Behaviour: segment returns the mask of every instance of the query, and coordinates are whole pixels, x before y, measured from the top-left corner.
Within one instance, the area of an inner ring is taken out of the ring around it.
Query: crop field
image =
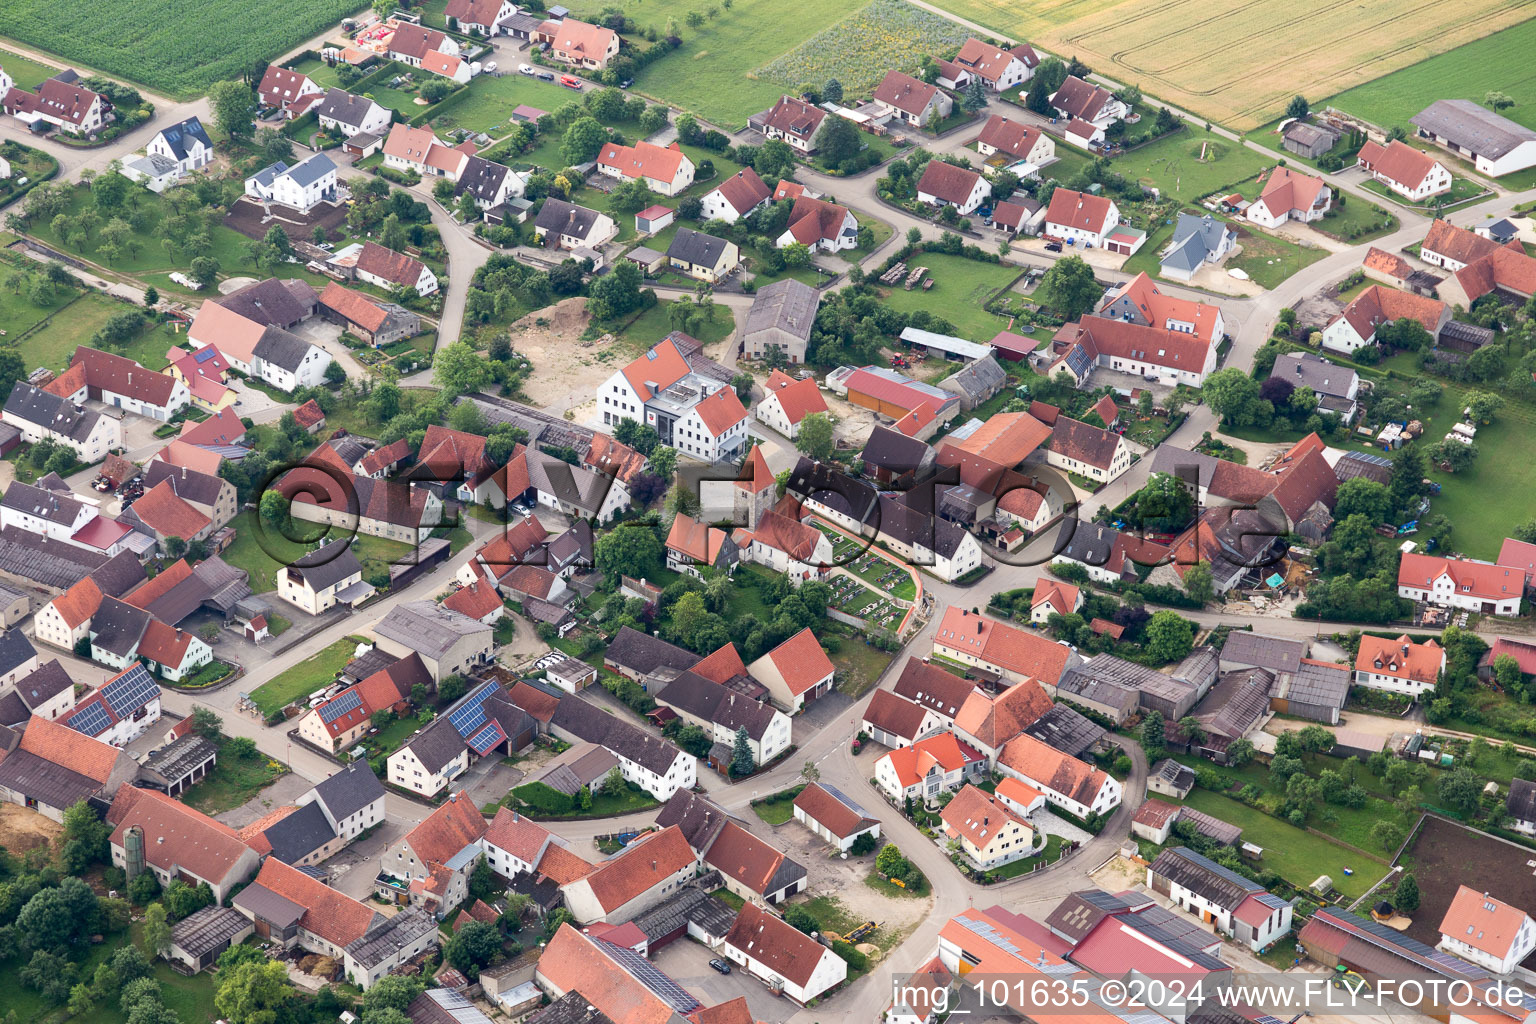
[[[216,27],[228,13],[227,6],[212,0],[182,0],[173,4],[158,0],[115,0],[108,8],[97,0],[8,0],[0,32],[29,46],[138,83],[175,98],[189,99],[204,92],[212,82],[240,78],[256,60],[275,58],[365,6],[360,0],[246,0],[239,9],[242,28],[219,31]]]
[[[752,76],[792,90],[805,83],[821,83],[837,78],[850,96],[871,91],[889,69],[913,71],[925,56],[959,48],[970,34],[963,26],[900,0],[876,0],[868,6],[804,42],[798,47],[756,69]]]
[[[1050,0],[1026,5],[1009,0],[938,0],[939,7],[998,32],[1029,41],[1056,54],[1075,55],[1112,80],[1137,84],[1149,94],[1233,128],[1245,131],[1275,118],[1291,95],[1316,83],[1330,83],[1329,89],[1352,88],[1511,26],[1531,16],[1529,5],[1516,0],[1428,0],[1408,12],[1392,0],[1360,0],[1353,4],[1329,0],[1300,0],[1287,4],[1256,4],[1243,0],[1165,0],[1150,5],[1121,0]],[[1515,46],[1484,57],[1483,73],[1530,76],[1528,70],[1510,55],[1528,51]],[[1503,83],[1477,87],[1478,98],[1487,87],[1511,90]],[[1415,111],[1436,96],[1430,95],[1414,107]]]
[[[595,17],[602,9],[619,8],[641,28],[662,31],[669,19],[675,22],[683,44],[674,52],[646,67],[636,77],[634,90],[688,110],[731,131],[744,126],[749,116],[772,105],[784,91],[783,83],[758,78],[753,70],[771,61],[864,6],[860,0],[735,0],[730,10],[720,9],[717,16],[694,29],[685,23],[690,10],[708,11],[714,7],[687,0],[628,0],[592,2],[574,9],[577,16]],[[638,46],[650,45],[640,38]]]

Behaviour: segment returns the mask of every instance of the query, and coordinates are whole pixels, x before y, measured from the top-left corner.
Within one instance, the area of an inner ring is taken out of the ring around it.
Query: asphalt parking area
[[[657,967],[693,994],[704,1004],[710,1006],[745,996],[755,1021],[780,1024],[801,1009],[788,998],[774,995],[763,983],[749,975],[743,967],[733,964],[731,975],[722,975],[708,965],[708,961],[716,955],[700,942],[682,937],[653,954],[652,958]]]

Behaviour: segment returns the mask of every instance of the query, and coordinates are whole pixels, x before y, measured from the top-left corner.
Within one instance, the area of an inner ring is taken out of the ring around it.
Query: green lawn
[[[710,9],[686,0],[625,0],[615,3],[595,1],[575,8],[573,14],[590,20],[602,10],[618,8],[644,28],[664,29],[669,19],[674,19],[683,42],[677,50],[643,69],[636,77],[634,90],[679,106],[731,130],[742,127],[750,115],[770,107],[786,89],[783,82],[759,77],[756,70],[865,5],[861,0],[739,0],[697,29],[685,25],[689,11]],[[636,45],[650,46],[641,38]]]
[[[1131,180],[1157,187],[1165,199],[1192,201],[1253,178],[1271,162],[1262,155],[1238,143],[1192,127],[1160,139],[1114,159],[1114,169]]]
[[[644,312],[615,335],[615,343],[607,350],[616,353],[615,357],[626,361],[638,356],[664,339],[673,330],[667,310],[672,301],[663,300]],[[730,336],[735,331],[735,318],[729,307],[717,303],[708,323],[691,335],[707,345],[716,343]]]
[[[562,86],[517,73],[509,60],[500,77],[480,76],[472,81],[468,98],[455,103],[445,114],[442,127],[451,125],[489,133],[494,136],[503,134],[512,126],[511,117],[513,109],[520,105],[528,105],[551,113],[578,98],[573,91]],[[627,137],[637,134],[635,127],[630,125]],[[558,147],[558,134],[554,137]]]
[[[752,809],[761,820],[770,825],[778,825],[790,821],[793,817],[793,806],[795,795],[787,795],[782,797],[758,802],[751,804]]]
[[[949,254],[925,252],[908,259],[908,267],[926,266],[935,284],[927,292],[918,287],[908,291],[899,286],[887,290],[885,303],[894,309],[907,314],[923,309],[945,319],[954,326],[957,336],[976,342],[987,342],[1006,326],[1006,320],[985,310],[984,305],[1018,276],[1018,267],[980,262]]]
[[[181,798],[184,802],[207,814],[214,815],[239,806],[257,795],[260,791],[286,773],[286,767],[258,752],[252,757],[242,758],[231,755],[227,750],[221,752],[214,768],[207,777],[188,790]]]
[[[841,636],[839,651],[828,655],[836,670],[844,676],[838,688],[850,697],[857,698],[868,691],[890,664],[895,656],[870,646],[859,637]]]
[[[1459,203],[1481,195],[1491,198],[1493,193],[1480,183],[1460,176],[1453,176],[1451,190],[1424,201],[1411,202],[1374,179],[1363,181],[1362,188],[1382,196],[1390,202],[1422,210],[1433,210],[1436,206],[1436,200],[1442,200],[1447,205]],[[1425,145],[1418,147],[1435,156],[1438,152]]]
[[[1272,289],[1303,268],[1327,256],[1327,251],[1320,248],[1305,248],[1287,240],[1265,233],[1254,227],[1239,224],[1239,241],[1243,251],[1226,262],[1225,267],[1240,269],[1263,288]]]
[[[229,563],[245,570],[249,575],[253,592],[262,593],[276,589],[275,574],[284,567],[314,548],[315,543],[306,543],[286,537],[276,530],[256,523],[252,512],[244,511],[230,523],[236,530],[236,539],[223,556]],[[362,563],[365,578],[379,569],[386,569],[411,551],[411,546],[405,543],[359,534],[352,536],[355,552]],[[326,527],[320,524],[297,523],[295,527],[306,532],[301,536],[324,539]],[[338,528],[337,537],[343,536]],[[328,419],[333,428],[337,425]]]
[[[17,294],[8,289],[0,289],[0,326],[6,333],[6,340],[12,342],[20,335],[83,294],[81,290],[71,287],[53,287],[51,291],[51,301],[44,305],[35,305],[25,293]],[[8,268],[4,272],[8,278],[12,270]]]
[[[89,343],[92,335],[115,315],[133,307],[92,290],[79,295],[78,299],[55,313],[50,323],[27,337],[22,345],[29,369],[44,365],[57,371],[67,367],[76,347]],[[157,332],[149,331],[121,351],[133,358],[154,352],[157,343],[143,339]],[[166,365],[164,357],[169,344],[158,344],[158,351],[147,364],[158,370]]]
[[[1328,874],[1340,892],[1352,898],[1362,894],[1387,870],[1384,862],[1366,859],[1353,851],[1234,800],[1207,790],[1194,789],[1184,803],[1243,829],[1243,840],[1265,848],[1261,864],[1278,872],[1294,885],[1304,888],[1320,875]],[[1344,875],[1344,868],[1354,870],[1353,876]]]
[[[0,65],[11,78],[17,87],[34,92],[39,84],[59,73],[57,69],[43,64],[9,50],[0,49]]]
[[[270,715],[293,701],[301,699],[329,684],[352,658],[361,638],[349,637],[335,642],[307,661],[290,669],[252,692],[250,696],[264,714]]]

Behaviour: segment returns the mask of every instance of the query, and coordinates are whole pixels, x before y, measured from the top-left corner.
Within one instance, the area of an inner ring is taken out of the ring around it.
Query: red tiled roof
[[[1015,684],[995,696],[978,689],[970,692],[955,718],[955,726],[987,747],[995,749],[1032,724],[1052,708],[1053,702],[1042,686],[1032,678]]]
[[[614,1024],[668,1024],[676,1011],[639,980],[602,952],[596,942],[567,923],[561,926],[538,960],[537,972],[552,988],[561,993],[578,992],[587,1005],[593,1006]]]
[[[324,421],[325,414],[319,405],[314,399],[309,399],[293,411],[294,416],[299,425],[307,429]]]
[[[766,114],[765,125],[783,133],[791,135],[808,143],[812,140],[826,115],[826,111],[797,97],[785,95]],[[785,182],[781,181],[779,188],[783,189]],[[776,194],[775,199],[784,198]],[[802,192],[804,186],[798,186]]]
[[[69,371],[44,388],[54,394],[69,395],[84,385],[96,391],[104,390],[130,397],[150,405],[165,408],[169,406],[178,383],[172,375],[147,369],[135,361],[126,357],[80,345],[74,353]],[[55,390],[62,385],[67,390]]]
[[[1098,234],[1106,230],[1114,202],[1108,197],[1058,188],[1052,194],[1045,221],[1047,233],[1054,224]]]
[[[839,238],[849,212],[845,207],[799,194],[795,199],[787,224],[788,229],[797,242],[811,246],[822,241],[833,241]]]
[[[1182,808],[1155,798],[1148,798],[1136,812],[1133,818],[1134,823],[1148,826],[1154,829],[1159,829],[1172,818],[1176,817]]]
[[[139,642],[138,654],[167,668],[178,669],[182,667],[193,637],[190,633],[169,626],[157,619],[151,617]]]
[[[1010,51],[971,36],[962,46],[956,55],[955,62],[990,82],[995,82],[1007,69],[1012,62],[1018,58]]]
[[[1502,247],[1491,239],[1443,220],[1438,219],[1433,221],[1421,245],[1421,251],[1431,252],[1461,264],[1470,264]],[[1523,254],[1524,250],[1517,239],[1509,243],[1508,248]]]
[[[806,627],[769,652],[767,656],[779,671],[792,695],[800,695],[833,673],[834,667],[810,628]]]
[[[695,856],[680,828],[674,825],[632,843],[621,853],[601,863],[584,877],[603,910],[612,912],[673,876],[695,862]]]
[[[712,191],[718,192],[737,213],[743,215],[770,198],[770,191],[757,173],[750,167],[746,167],[724,181]]]
[[[1499,958],[1507,956],[1528,919],[1526,911],[1465,885],[1460,885],[1454,898],[1439,926],[1442,935]]]
[[[405,287],[414,287],[419,281],[424,265],[419,261],[403,253],[399,253],[370,241],[365,241],[356,263],[357,270],[371,274]]]
[[[889,690],[876,689],[862,715],[862,721],[874,729],[912,741],[916,740],[927,717],[927,709],[921,705]]]
[[[1520,570],[1481,562],[1413,553],[1404,553],[1401,558],[1398,576],[1398,585],[1422,589],[1430,589],[1434,581],[1443,574],[1450,576],[1456,593],[1490,601],[1504,600],[1521,595],[1524,585],[1524,573]]]
[[[937,87],[898,71],[892,70],[887,72],[883,79],[873,92],[873,99],[909,114],[920,115],[939,91]]]
[[[797,561],[808,562],[814,555],[822,534],[813,527],[769,508],[762,514],[753,536],[755,540],[784,552]]]
[[[777,369],[771,373],[765,389],[769,395],[776,395],[790,423],[797,424],[809,413],[826,413],[828,408],[813,378],[794,379]]]
[[[734,644],[728,642],[695,665],[690,671],[713,682],[723,685],[733,677],[747,675],[746,668]]]
[[[612,476],[626,484],[632,482],[637,475],[642,472],[646,464],[646,457],[634,449],[601,432],[593,434],[589,449],[583,460],[584,464]],[[506,490],[507,494],[516,494],[526,489],[526,485],[519,490]],[[526,477],[526,460],[522,470]],[[515,487],[515,481],[510,485]]]
[[[141,609],[147,609],[167,593],[192,575],[192,567],[184,557],[163,570],[154,577],[145,581],[122,598],[124,602]]]
[[[59,766],[103,784],[108,781],[122,751],[115,747],[78,732],[58,722],[35,716],[26,723],[18,748]]]
[[[1064,330],[1077,329],[1076,340],[1093,359],[1104,357],[1129,359],[1198,374],[1205,366],[1214,342],[1189,333],[1170,330],[1156,326],[1145,326],[1128,321],[1090,316],[1075,324],[1069,324]]]
[[[794,801],[793,806],[800,809],[811,819],[824,827],[840,838],[845,838],[878,824],[877,820],[866,816],[815,782],[807,784]],[[890,691],[881,690],[876,693],[887,693]]]
[[[164,871],[183,869],[211,882],[225,882],[250,850],[231,828],[158,791],[135,788],[125,783],[118,790],[106,815],[107,822],[114,827],[111,839],[114,846],[122,846],[127,828],[137,825],[144,829],[144,848],[147,862]],[[28,727],[29,733],[36,723],[35,719]],[[81,742],[80,736],[75,733],[75,742]]]
[[[1395,640],[1364,634],[1361,639],[1354,666],[1356,671],[1389,676],[1433,685],[1436,682],[1445,659],[1445,651],[1432,639],[1422,644],[1414,643],[1405,634]]]
[[[552,842],[546,849],[536,868],[537,872],[559,885],[564,885],[583,877],[592,870],[593,866],[574,853],[557,843]]]
[[[713,436],[718,437],[745,419],[747,413],[733,387],[724,387],[698,403],[695,407],[706,428]]]
[[[653,397],[652,385],[658,390],[664,390],[689,373],[689,365],[676,346],[675,342],[669,337],[626,366],[622,372],[630,386],[643,403]]]
[[[742,951],[780,976],[800,986],[807,986],[824,956],[833,956],[831,950],[754,903],[747,903],[740,911],[725,941],[729,946]]]
[[[942,732],[918,741],[910,746],[890,751],[882,760],[889,760],[899,784],[904,788],[917,784],[935,765],[946,773],[958,771],[983,759],[983,755],[959,740],[952,733]]]
[[[1400,280],[1406,280],[1414,271],[1413,266],[1400,256],[1372,246],[1368,251],[1362,263],[1363,266]]]
[[[444,599],[443,606],[449,609],[478,620],[503,606],[503,602],[494,585],[482,579],[459,589]]]
[[[1194,333],[1207,340],[1217,340],[1216,329],[1221,318],[1221,312],[1218,306],[1167,294],[1161,291],[1145,272],[1141,272],[1114,294],[1114,300],[1125,298],[1137,307],[1145,319],[1157,326],[1164,326],[1169,319],[1195,325]]]
[[[551,837],[551,833],[536,822],[505,807],[500,807],[489,825],[484,838],[487,842],[527,863],[535,863],[544,845]]]
[[[212,414],[202,422],[183,421],[178,438],[189,445],[219,445],[234,444],[244,437],[246,429],[232,410],[222,410]]]
[[[945,446],[952,446],[970,454],[977,455],[1005,468],[1016,466],[1051,437],[1051,429],[1027,412],[1004,412],[994,414],[960,443],[945,442]]]
[[[454,78],[457,74],[462,63],[459,57],[446,54],[436,50],[431,50],[423,56],[421,66],[423,70],[449,78]]]
[[[1067,648],[1038,635],[981,615],[974,615],[962,607],[951,606],[946,609],[934,642],[972,655],[1010,671],[1038,680],[1046,685],[1055,685],[1059,680],[1071,653]]]
[[[586,23],[567,17],[561,21],[554,37],[553,47],[557,50],[579,54],[594,60],[600,60],[604,58],[615,37],[615,33],[607,28]]]
[[[1417,189],[1437,164],[1436,160],[1428,154],[1399,140],[1393,139],[1385,147],[1368,139],[1358,152],[1358,161],[1368,171],[1385,177],[1411,190]]]
[[[725,531],[680,513],[675,517],[665,546],[705,565],[713,565],[728,535]]]
[[[671,183],[675,178],[686,158],[676,143],[663,147],[641,140],[632,146],[609,142],[603,146],[597,160],[597,165],[615,168],[623,175],[630,178],[647,178]],[[766,186],[762,187],[766,196]]]
[[[1311,210],[1327,186],[1322,179],[1297,172],[1287,167],[1276,166],[1269,172],[1258,200],[1273,214],[1278,215],[1293,209]]]
[[[330,281],[319,296],[318,301],[323,306],[371,332],[379,330],[388,318],[388,313],[371,298],[359,292],[344,287],[335,281]]]
[[[993,795],[967,783],[941,811],[941,817],[950,838],[963,837],[979,849],[985,849],[1007,823],[1016,822],[1033,831],[1030,827]]]
[[[305,909],[299,923],[300,927],[338,946],[345,946],[363,937],[374,920],[375,911],[364,904],[332,888],[318,879],[269,856],[252,883],[263,886]]]
[[[1042,134],[1041,129],[995,114],[988,119],[978,138],[979,141],[1019,159],[1025,159],[1037,143]]]
[[[785,860],[783,853],[730,820],[726,822],[709,847],[705,861],[726,876],[744,885],[759,895],[768,895],[768,887]]]
[[[467,796],[461,793],[453,795],[406,835],[405,841],[420,860],[427,865],[445,863],[464,848],[480,839],[486,832],[486,823],[481,813]]]
[[[4,97],[5,108],[12,112],[35,112],[45,114],[78,125],[83,121],[97,99],[106,100],[90,90],[52,78],[39,83],[36,93],[13,87]]]
[[[1005,766],[1081,804],[1091,806],[1107,779],[1105,773],[1026,734],[1021,734],[1008,741],[998,755],[998,764]]]
[[[216,344],[222,354],[247,365],[253,361],[255,347],[265,333],[266,326],[250,319],[210,299],[200,306],[189,332],[190,336],[201,342]]]
[[[776,186],[772,199],[777,201],[788,198],[797,199],[805,193],[805,185],[782,178]]]
[[[211,519],[176,494],[168,478],[148,490],[133,503],[132,510],[139,520],[162,536],[169,537],[173,536],[188,540],[211,525]]]
[[[1497,289],[1528,295],[1536,294],[1536,260],[1507,248],[1498,248],[1455,272],[1454,277],[1469,299],[1473,301]],[[1515,239],[1511,244],[1519,245]]]
[[[1060,614],[1069,614],[1075,609],[1080,593],[1079,587],[1052,579],[1042,579],[1037,584],[1032,597],[1031,610],[1047,603]]]
[[[1341,318],[1345,319],[1361,338],[1367,340],[1373,337],[1377,326],[1384,322],[1407,318],[1418,320],[1432,336],[1438,332],[1447,307],[1445,303],[1428,297],[1376,285],[1372,285],[1363,291],[1331,321],[1329,325]]]
[[[917,191],[951,203],[964,204],[971,196],[977,183],[981,178],[979,173],[947,163],[937,158],[929,161],[917,186]]]

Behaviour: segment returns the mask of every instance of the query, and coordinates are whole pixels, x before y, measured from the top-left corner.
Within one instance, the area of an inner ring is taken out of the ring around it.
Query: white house
[[[663,444],[670,445],[682,453],[705,462],[733,461],[745,448],[747,433],[747,413],[732,388],[722,381],[696,373],[671,336],[611,376],[598,389],[598,408],[602,410],[602,423],[616,425],[628,418],[655,428]]]
[[[917,197],[920,202],[936,206],[952,205],[962,217],[974,212],[992,194],[992,186],[980,173],[932,158],[928,163],[916,187]]]
[[[1438,338],[1440,331],[1452,318],[1452,308],[1442,300],[1372,284],[1358,295],[1326,324],[1322,333],[1322,348],[1350,355],[1375,341],[1376,330],[1382,323],[1392,323],[1404,318],[1418,320],[1433,340]]]
[[[738,912],[736,920],[724,941],[722,951],[727,959],[744,967],[749,974],[799,1005],[804,1006],[847,979],[847,963],[828,947],[788,924],[770,911],[749,902]]]
[[[694,164],[681,150],[677,143],[666,146],[660,146],[641,140],[630,146],[609,142],[602,147],[596,162],[598,173],[618,179],[641,180],[653,191],[666,196],[678,195],[692,185],[695,172]]]
[[[892,801],[900,803],[908,798],[934,803],[944,791],[956,791],[966,780],[983,772],[986,766],[985,756],[957,739],[953,733],[941,732],[905,747],[892,750],[875,762],[874,782]]]
[[[358,279],[385,289],[404,288],[424,297],[439,291],[439,282],[432,270],[422,261],[403,253],[389,249],[370,240],[365,242],[356,259],[355,272]]]
[[[450,25],[456,25],[458,31],[473,35],[490,36],[498,34],[503,22],[517,14],[517,7],[509,0],[450,0],[445,11],[445,17],[450,19]]]
[[[947,837],[959,844],[960,852],[974,868],[988,870],[1034,855],[1037,849],[1037,832],[993,795],[972,785],[967,785],[942,809],[941,816]]]
[[[705,221],[718,220],[733,224],[770,200],[771,192],[754,169],[747,166],[701,197],[701,219]]]
[[[1257,953],[1291,931],[1292,909],[1288,902],[1267,892],[1262,886],[1184,847],[1162,851],[1148,869],[1148,885],[1180,908],[1215,926],[1216,930],[1235,939]]]
[[[29,126],[52,126],[71,134],[80,135],[93,133],[104,127],[112,107],[106,97],[56,76],[40,83],[34,93],[12,86],[0,99],[4,111]]]
[[[161,689],[146,669],[135,662],[105,682],[96,690],[85,696],[61,721],[71,729],[116,747],[125,747],[161,719]]]
[[[1359,686],[1417,697],[1435,687],[1447,661],[1446,651],[1432,639],[1421,644],[1413,642],[1405,635],[1394,640],[1368,635],[1362,636],[1354,667],[1354,683]]]
[[[316,153],[290,168],[281,160],[259,171],[245,181],[245,194],[258,201],[277,203],[305,213],[322,201],[335,201],[338,195],[337,167],[327,154]]]
[[[83,464],[93,464],[105,458],[109,451],[122,447],[123,437],[121,420],[70,402],[66,399],[21,381],[16,381],[0,416],[0,421],[15,427],[21,432],[22,440],[31,444],[47,438],[68,446]]]
[[[1043,578],[1038,581],[1033,595],[1030,618],[1033,623],[1044,624],[1052,614],[1067,615],[1076,612],[1083,604],[1084,598],[1080,588],[1074,585],[1047,578]]]
[[[1131,112],[1130,107],[1105,88],[1094,85],[1076,76],[1068,76],[1050,100],[1052,106],[1065,120],[1085,122],[1100,130],[1106,130],[1115,122],[1129,116]]]
[[[0,526],[66,543],[76,543],[73,539],[87,524],[98,518],[98,509],[93,505],[64,494],[16,481],[9,486],[0,500]]]
[[[1114,201],[1107,197],[1078,192],[1058,187],[1052,194],[1046,215],[1043,233],[1046,237],[1088,247],[1102,247],[1110,234],[1120,223],[1120,212]]]
[[[1420,202],[1432,196],[1449,190],[1452,185],[1452,175],[1446,167],[1428,154],[1400,140],[1393,139],[1385,147],[1368,139],[1362,146],[1357,156],[1357,164],[1379,182],[1411,202]]]
[[[1398,595],[1409,600],[1452,609],[1463,609],[1490,615],[1517,616],[1525,585],[1525,574],[1519,569],[1473,560],[1406,553],[1401,556],[1398,578]]]
[[[748,560],[767,567],[774,572],[788,576],[795,585],[809,579],[823,580],[833,564],[833,546],[828,536],[812,526],[770,508],[762,512],[756,527],[751,533],[751,541],[743,552]]]
[[[769,428],[790,439],[797,438],[804,418],[813,413],[826,414],[828,409],[814,378],[793,379],[776,368],[771,374],[765,389],[767,393],[754,410],[755,417]]]
[[[1049,804],[1056,806],[1081,819],[1110,812],[1121,803],[1122,787],[1112,776],[1027,734],[1021,734],[1005,743],[997,755],[996,768],[999,773],[1018,779],[1042,793]]]
[[[1033,50],[1027,46],[1010,50],[970,37],[962,46],[952,62],[973,77],[979,78],[988,89],[1000,93],[1027,82],[1031,75],[1033,68],[1021,54],[1033,55]]]
[[[362,566],[349,545],[334,549],[327,543],[276,572],[277,596],[311,615],[320,615],[338,603],[352,605],[375,591],[362,581]]]
[[[361,133],[382,136],[390,126],[393,118],[393,111],[377,103],[368,96],[357,96],[338,88],[331,88],[316,108],[317,118],[321,127],[328,131],[337,131],[349,138]]]
[[[835,787],[817,782],[810,782],[793,801],[793,818],[841,852],[847,852],[860,835],[867,834],[878,841],[881,824]]]
[[[1271,170],[1258,198],[1247,209],[1246,216],[1248,220],[1267,228],[1275,228],[1289,220],[1308,223],[1322,219],[1331,207],[1331,191],[1321,178],[1300,173],[1285,167],[1277,166]]]
[[[808,704],[829,692],[833,685],[835,669],[810,628],[806,627],[746,667],[749,675],[764,686],[775,703],[790,714],[797,714]]]
[[[622,924],[675,895],[688,880],[697,874],[698,859],[679,826],[673,825],[659,832],[642,836],[613,858],[602,862],[589,874],[561,886],[566,906],[579,924],[607,923]]]
[[[1460,886],[1440,925],[1441,938],[1437,948],[1472,962],[1496,974],[1509,976],[1536,947],[1536,924],[1526,911],[1466,885]]]
[[[1055,158],[1055,145],[1050,136],[1036,127],[999,115],[995,114],[990,116],[978,137],[976,143],[978,152],[984,156],[1002,155],[1012,163],[1020,161],[1038,168]]]
[[[187,174],[207,166],[214,156],[213,145],[199,119],[193,117],[163,129],[155,135],[145,147],[147,154],[160,156],[174,161],[180,174]]]

